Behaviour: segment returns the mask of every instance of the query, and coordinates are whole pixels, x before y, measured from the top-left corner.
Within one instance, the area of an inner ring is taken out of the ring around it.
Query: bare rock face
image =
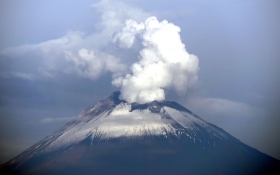
[[[234,174],[238,175],[245,174],[279,174],[279,161],[252,148],[244,144],[220,128],[203,120],[182,106],[175,102],[164,101],[162,102],[154,101],[146,104],[128,103],[119,99],[120,92],[114,92],[113,94],[80,113],[76,118],[69,122],[62,128],[34,145],[16,157],[4,164],[0,168],[0,172],[4,174],[100,174],[119,174],[124,175],[139,174],[177,174]]]

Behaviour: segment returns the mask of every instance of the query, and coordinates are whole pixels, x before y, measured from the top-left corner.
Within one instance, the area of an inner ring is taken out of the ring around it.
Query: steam
[[[75,71],[81,76],[87,78],[93,79],[97,79],[100,75],[102,73],[105,71],[109,71],[113,73],[113,77],[116,76],[122,72],[126,69],[125,65],[120,63],[119,59],[107,53],[106,53],[90,50],[84,48],[79,50],[77,55],[75,55],[71,52],[69,51],[65,51],[65,57],[67,61],[71,61],[74,65],[75,67],[74,71]]]
[[[13,77],[20,78],[25,80],[34,81],[44,78],[53,78],[61,72],[95,80],[101,77],[105,72],[112,72],[112,84],[120,88],[121,94],[120,98],[130,102],[144,103],[156,100],[161,101],[165,99],[164,89],[171,89],[176,91],[180,94],[185,93],[187,89],[195,83],[197,79],[198,65],[198,59],[195,55],[189,54],[181,40],[179,27],[165,20],[160,22],[156,17],[147,17],[151,14],[144,12],[140,9],[119,1],[103,0],[92,6],[96,14],[100,16],[100,20],[96,24],[95,32],[87,34],[81,31],[70,31],[65,35],[59,38],[53,39],[36,44],[26,45],[0,50],[0,56],[4,55],[3,64],[3,70],[0,71],[0,78],[8,78]]]
[[[131,72],[123,76],[113,79],[112,84],[121,88],[121,98],[129,102],[146,103],[155,100],[161,101],[165,99],[164,88],[174,89],[179,93],[185,93],[187,88],[193,85],[197,81],[198,63],[198,58],[194,55],[190,54],[186,51],[185,46],[181,41],[179,33],[181,28],[165,20],[161,22],[158,21],[156,17],[149,17],[145,22],[139,23],[133,20],[127,20],[125,25],[120,32],[116,34],[112,41],[120,47],[128,49],[133,47],[139,42],[143,47],[138,56],[139,60],[138,62],[132,64],[130,68]]]

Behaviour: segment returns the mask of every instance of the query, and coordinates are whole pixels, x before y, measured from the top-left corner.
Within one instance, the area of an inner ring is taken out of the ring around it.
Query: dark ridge
[[[158,113],[159,113],[161,108],[164,106],[165,106],[181,111],[183,111],[196,115],[189,110],[184,107],[176,102],[172,101],[164,101],[160,102],[155,100],[155,101],[143,104],[140,104],[135,102],[131,103],[131,112],[134,110],[142,110],[147,109],[149,108],[151,112]],[[120,100],[119,97],[121,93],[120,91],[114,91],[108,98],[113,101],[115,105],[117,105],[123,102],[127,102],[124,100]]]
[[[133,103],[131,105],[131,113],[134,110],[138,109],[139,110],[150,109],[151,112],[155,113],[159,113],[162,107],[163,107],[162,103],[155,100],[155,101],[148,103],[143,104]]]
[[[183,111],[193,114],[192,112],[179,104],[173,101],[169,102],[171,101],[162,101],[164,102],[159,102],[164,106],[165,106],[176,109],[180,111]]]
[[[124,100],[120,100],[119,97],[120,93],[121,94],[119,91],[115,91],[109,96],[101,100],[97,103],[81,112],[80,115],[84,116],[91,115],[98,115],[105,111],[107,111],[114,107],[115,106],[121,103],[121,102],[125,102]],[[90,110],[94,107],[96,107],[96,109],[94,111]],[[75,120],[71,121],[68,123],[72,122],[76,122],[74,121]],[[66,126],[68,124],[67,122]]]
[[[117,104],[116,105],[121,103],[122,102],[126,102],[124,100],[120,100],[119,97],[119,95],[122,93],[119,91],[115,91],[115,93],[114,91],[110,97],[109,96],[110,100],[111,100],[115,103],[113,104]]]
[[[134,102],[131,105],[131,111],[138,109],[143,110],[148,108],[153,109],[152,106],[157,106],[157,109],[159,109],[164,106],[170,107],[178,110],[188,112],[192,114],[194,114],[193,113],[184,107],[177,103],[173,101],[165,101],[159,102],[155,100],[155,101],[149,103],[141,104]],[[119,97],[121,93],[120,91],[115,91],[115,93],[114,91],[110,97],[109,95],[109,99],[113,101],[116,105],[121,103],[122,102],[127,102],[124,100],[120,100]]]
[[[102,105],[101,105],[95,110],[89,113],[91,115],[98,115],[105,111],[107,111],[111,109],[113,107],[121,103],[121,102],[125,102],[124,100],[120,100],[119,98],[120,92],[118,91],[116,91],[111,94],[113,95],[111,95],[105,99],[101,101],[102,103]]]
[[[150,106],[149,105],[148,103],[143,104],[139,104],[134,102],[134,103],[131,104],[131,111],[130,112],[134,111],[132,110],[138,110],[136,109],[142,110],[146,109]]]
[[[187,113],[193,114],[192,112],[179,104],[173,101],[172,102],[168,101],[159,102],[155,100],[155,101],[149,103],[141,104],[135,103],[135,102],[131,104],[131,111],[139,109],[137,110],[140,110],[148,109],[149,108],[152,112],[156,113],[160,112],[160,109],[164,106],[165,106],[181,111],[189,112]]]
[[[152,101],[154,102],[151,102],[149,106],[149,110],[154,113],[160,113],[161,109],[163,106],[160,102],[156,101]]]

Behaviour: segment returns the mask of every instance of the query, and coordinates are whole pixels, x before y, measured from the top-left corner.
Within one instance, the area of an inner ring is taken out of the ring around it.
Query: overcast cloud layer
[[[16,3],[6,0],[0,2],[0,67],[0,100],[0,163],[5,162],[60,127],[78,113],[116,90],[122,90],[122,98],[130,102],[138,102],[142,103],[153,100],[173,100],[182,104],[206,120],[221,127],[240,140],[261,151],[280,159],[279,116],[280,93],[279,62],[280,52],[278,48],[280,44],[279,1],[250,0],[245,2],[230,1],[226,2],[188,1],[175,2],[171,1],[110,1],[112,0],[74,2],[62,1],[35,2],[23,1]]]

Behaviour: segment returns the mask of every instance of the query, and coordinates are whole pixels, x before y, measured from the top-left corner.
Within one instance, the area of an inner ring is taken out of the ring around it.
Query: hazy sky
[[[280,78],[279,74],[280,56],[280,20],[280,1],[276,0],[267,1],[263,0],[236,0],[222,1],[192,0],[170,1],[153,0],[115,1],[111,0],[95,1],[70,1],[62,0],[34,1],[24,0],[18,1],[0,0],[0,82],[0,163],[4,163],[43,138],[58,129],[84,109],[119,89],[110,83],[113,79],[128,71],[132,63],[138,61],[141,44],[129,49],[117,46],[121,43],[112,42],[115,35],[123,29],[126,20],[131,19],[138,23],[143,22],[150,16],[155,16],[159,22],[165,20],[179,27],[181,40],[189,54],[196,55],[199,61],[199,69],[196,83],[186,89],[186,93],[179,95],[170,86],[165,89],[166,99],[176,101],[206,120],[222,128],[243,142],[259,150],[276,158],[280,159],[280,126],[280,90]],[[137,35],[136,39],[142,38]]]

